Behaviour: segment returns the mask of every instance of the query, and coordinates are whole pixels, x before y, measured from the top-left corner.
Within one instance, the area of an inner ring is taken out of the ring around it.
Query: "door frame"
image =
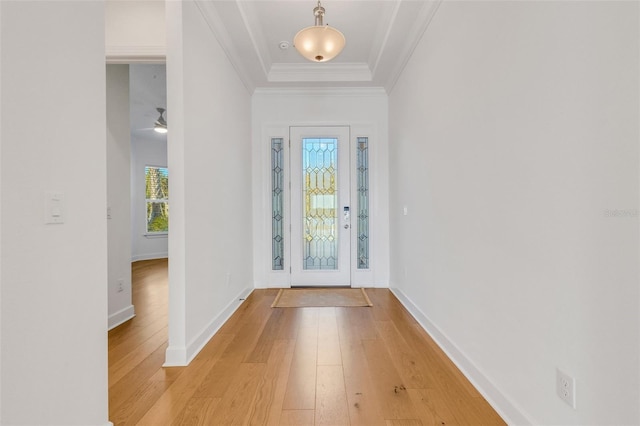
[[[292,219],[287,239],[290,243],[289,260],[291,286],[351,286],[351,269],[352,253],[355,241],[350,219],[345,221],[343,210],[344,205],[350,207],[353,200],[351,181],[353,177],[351,158],[351,131],[350,126],[290,126],[288,147],[289,161],[288,175],[289,179],[289,210],[284,212]],[[302,172],[302,147],[298,145],[305,138],[335,138],[338,142],[337,151],[337,170],[338,182],[336,206],[336,223],[338,247],[337,270],[312,270],[305,271],[302,264],[302,259],[298,257],[305,250],[302,242],[303,230],[302,217],[303,213],[302,200],[303,179]]]
[[[350,158],[352,222],[351,232],[356,233],[357,229],[353,221],[357,182],[354,176],[356,168],[356,142],[358,137],[365,136],[369,138],[369,163],[371,168],[369,176],[370,195],[369,200],[371,238],[369,242],[370,263],[367,269],[357,269],[357,250],[351,250],[351,287],[388,287],[388,243],[388,217],[387,194],[378,192],[387,188],[387,162],[379,160],[386,157],[386,137],[380,135],[378,127],[374,122],[265,122],[260,127],[260,131],[255,135],[254,144],[255,156],[253,156],[255,210],[253,225],[255,232],[255,243],[253,247],[253,253],[255,269],[254,280],[254,288],[291,288],[290,266],[291,248],[287,241],[284,246],[285,265],[281,270],[273,270],[272,249],[272,207],[271,140],[279,138],[284,139],[286,152],[283,161],[287,174],[284,181],[289,182],[289,149],[288,144],[290,127],[334,127],[347,126],[351,129],[349,146]],[[283,211],[290,211],[289,197],[285,197]],[[283,226],[287,231],[291,225],[288,215],[284,219]],[[356,237],[352,233],[351,242]]]

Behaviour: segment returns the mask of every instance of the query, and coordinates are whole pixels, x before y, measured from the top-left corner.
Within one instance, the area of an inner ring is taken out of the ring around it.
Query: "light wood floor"
[[[136,262],[133,266],[133,298],[137,317],[109,333],[109,388],[110,420],[116,425],[238,425],[242,424],[299,425],[503,425],[502,420],[441,351],[387,289],[367,289],[374,307],[342,308],[270,308],[277,290],[255,290],[188,367],[162,368],[167,341],[167,264],[165,260]]]

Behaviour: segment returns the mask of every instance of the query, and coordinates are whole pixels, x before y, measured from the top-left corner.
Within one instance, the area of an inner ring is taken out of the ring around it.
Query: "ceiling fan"
[[[167,127],[167,122],[164,117],[165,109],[161,107],[156,107],[156,111],[160,114],[154,123],[153,127],[139,128],[135,130],[140,131],[148,131],[153,130],[160,134],[165,134],[168,132]],[[148,119],[148,115],[146,113],[144,118]]]
[[[160,114],[159,118],[155,121],[154,125],[153,130],[158,133],[165,134],[168,132],[167,127],[167,123],[163,115],[165,111],[165,109],[160,107],[155,108]]]

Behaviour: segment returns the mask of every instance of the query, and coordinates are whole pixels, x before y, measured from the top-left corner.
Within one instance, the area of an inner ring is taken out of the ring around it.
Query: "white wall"
[[[23,2],[2,1],[0,5],[1,13],[0,31],[2,40],[0,82],[2,88],[1,111],[1,196],[0,261],[1,321],[2,425],[106,425],[108,417],[107,373],[107,272],[105,75],[104,54],[104,3],[99,1],[45,1]],[[46,225],[44,217],[44,193],[51,190],[63,192],[66,203],[64,224]]]
[[[171,113],[168,152],[171,203],[169,251],[169,288],[170,296],[168,365],[184,364],[194,356],[252,289],[251,222],[251,158],[250,97],[211,31],[198,6],[191,1],[167,3],[167,81],[168,109]]]
[[[137,61],[144,60],[154,61],[163,60],[166,52],[165,0],[107,0],[105,10],[105,32],[106,52],[108,60],[112,62],[127,62],[133,58]]]
[[[108,208],[107,219],[108,243],[108,296],[109,328],[113,328],[134,316],[131,294],[131,223],[130,166],[131,160],[129,106],[129,65],[106,65],[107,151],[107,204]]]
[[[2,235],[2,204],[3,200],[2,193],[2,158],[3,124],[2,103],[3,105],[2,88],[2,80],[3,68],[2,66],[3,56],[0,51],[0,238]],[[0,311],[0,424],[2,421],[3,416],[2,405],[3,398],[2,385],[3,382],[2,377],[2,370],[3,372],[2,364],[2,315]],[[3,247],[0,240],[0,309],[2,306],[2,284],[3,280],[2,269],[2,247]],[[2,45],[3,33],[0,26],[0,45]],[[0,4],[0,24],[2,21],[2,8]]]
[[[352,89],[291,89],[257,90],[252,97],[253,158],[253,224],[254,282],[256,287],[286,287],[290,285],[288,271],[271,271],[272,232],[271,215],[271,152],[270,143],[272,137],[282,137],[288,140],[290,126],[347,125],[351,127],[351,137],[370,135],[370,227],[371,231],[370,252],[371,269],[367,271],[356,271],[352,273],[352,285],[386,287],[389,281],[388,178],[388,105],[386,93],[381,89]]]
[[[392,286],[512,424],[640,424],[639,396],[638,182],[639,12],[637,2],[443,2],[390,96],[391,244]],[[577,379],[577,408],[573,410],[555,395],[555,368],[559,368]],[[402,206],[408,206],[408,215],[403,217]]]
[[[131,208],[132,219],[131,228],[131,242],[132,252],[131,261],[165,258],[168,256],[168,235],[146,235],[146,221],[145,166],[152,166],[167,167],[167,140],[147,139],[134,136],[131,141]]]

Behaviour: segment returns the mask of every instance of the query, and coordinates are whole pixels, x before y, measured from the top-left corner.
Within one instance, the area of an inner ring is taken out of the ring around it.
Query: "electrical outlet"
[[[124,290],[124,280],[122,277],[120,280],[119,278],[117,282],[118,284],[117,292],[123,292]]]
[[[570,406],[575,409],[576,407],[575,383],[575,379],[558,369],[556,369],[556,389],[558,396]]]

